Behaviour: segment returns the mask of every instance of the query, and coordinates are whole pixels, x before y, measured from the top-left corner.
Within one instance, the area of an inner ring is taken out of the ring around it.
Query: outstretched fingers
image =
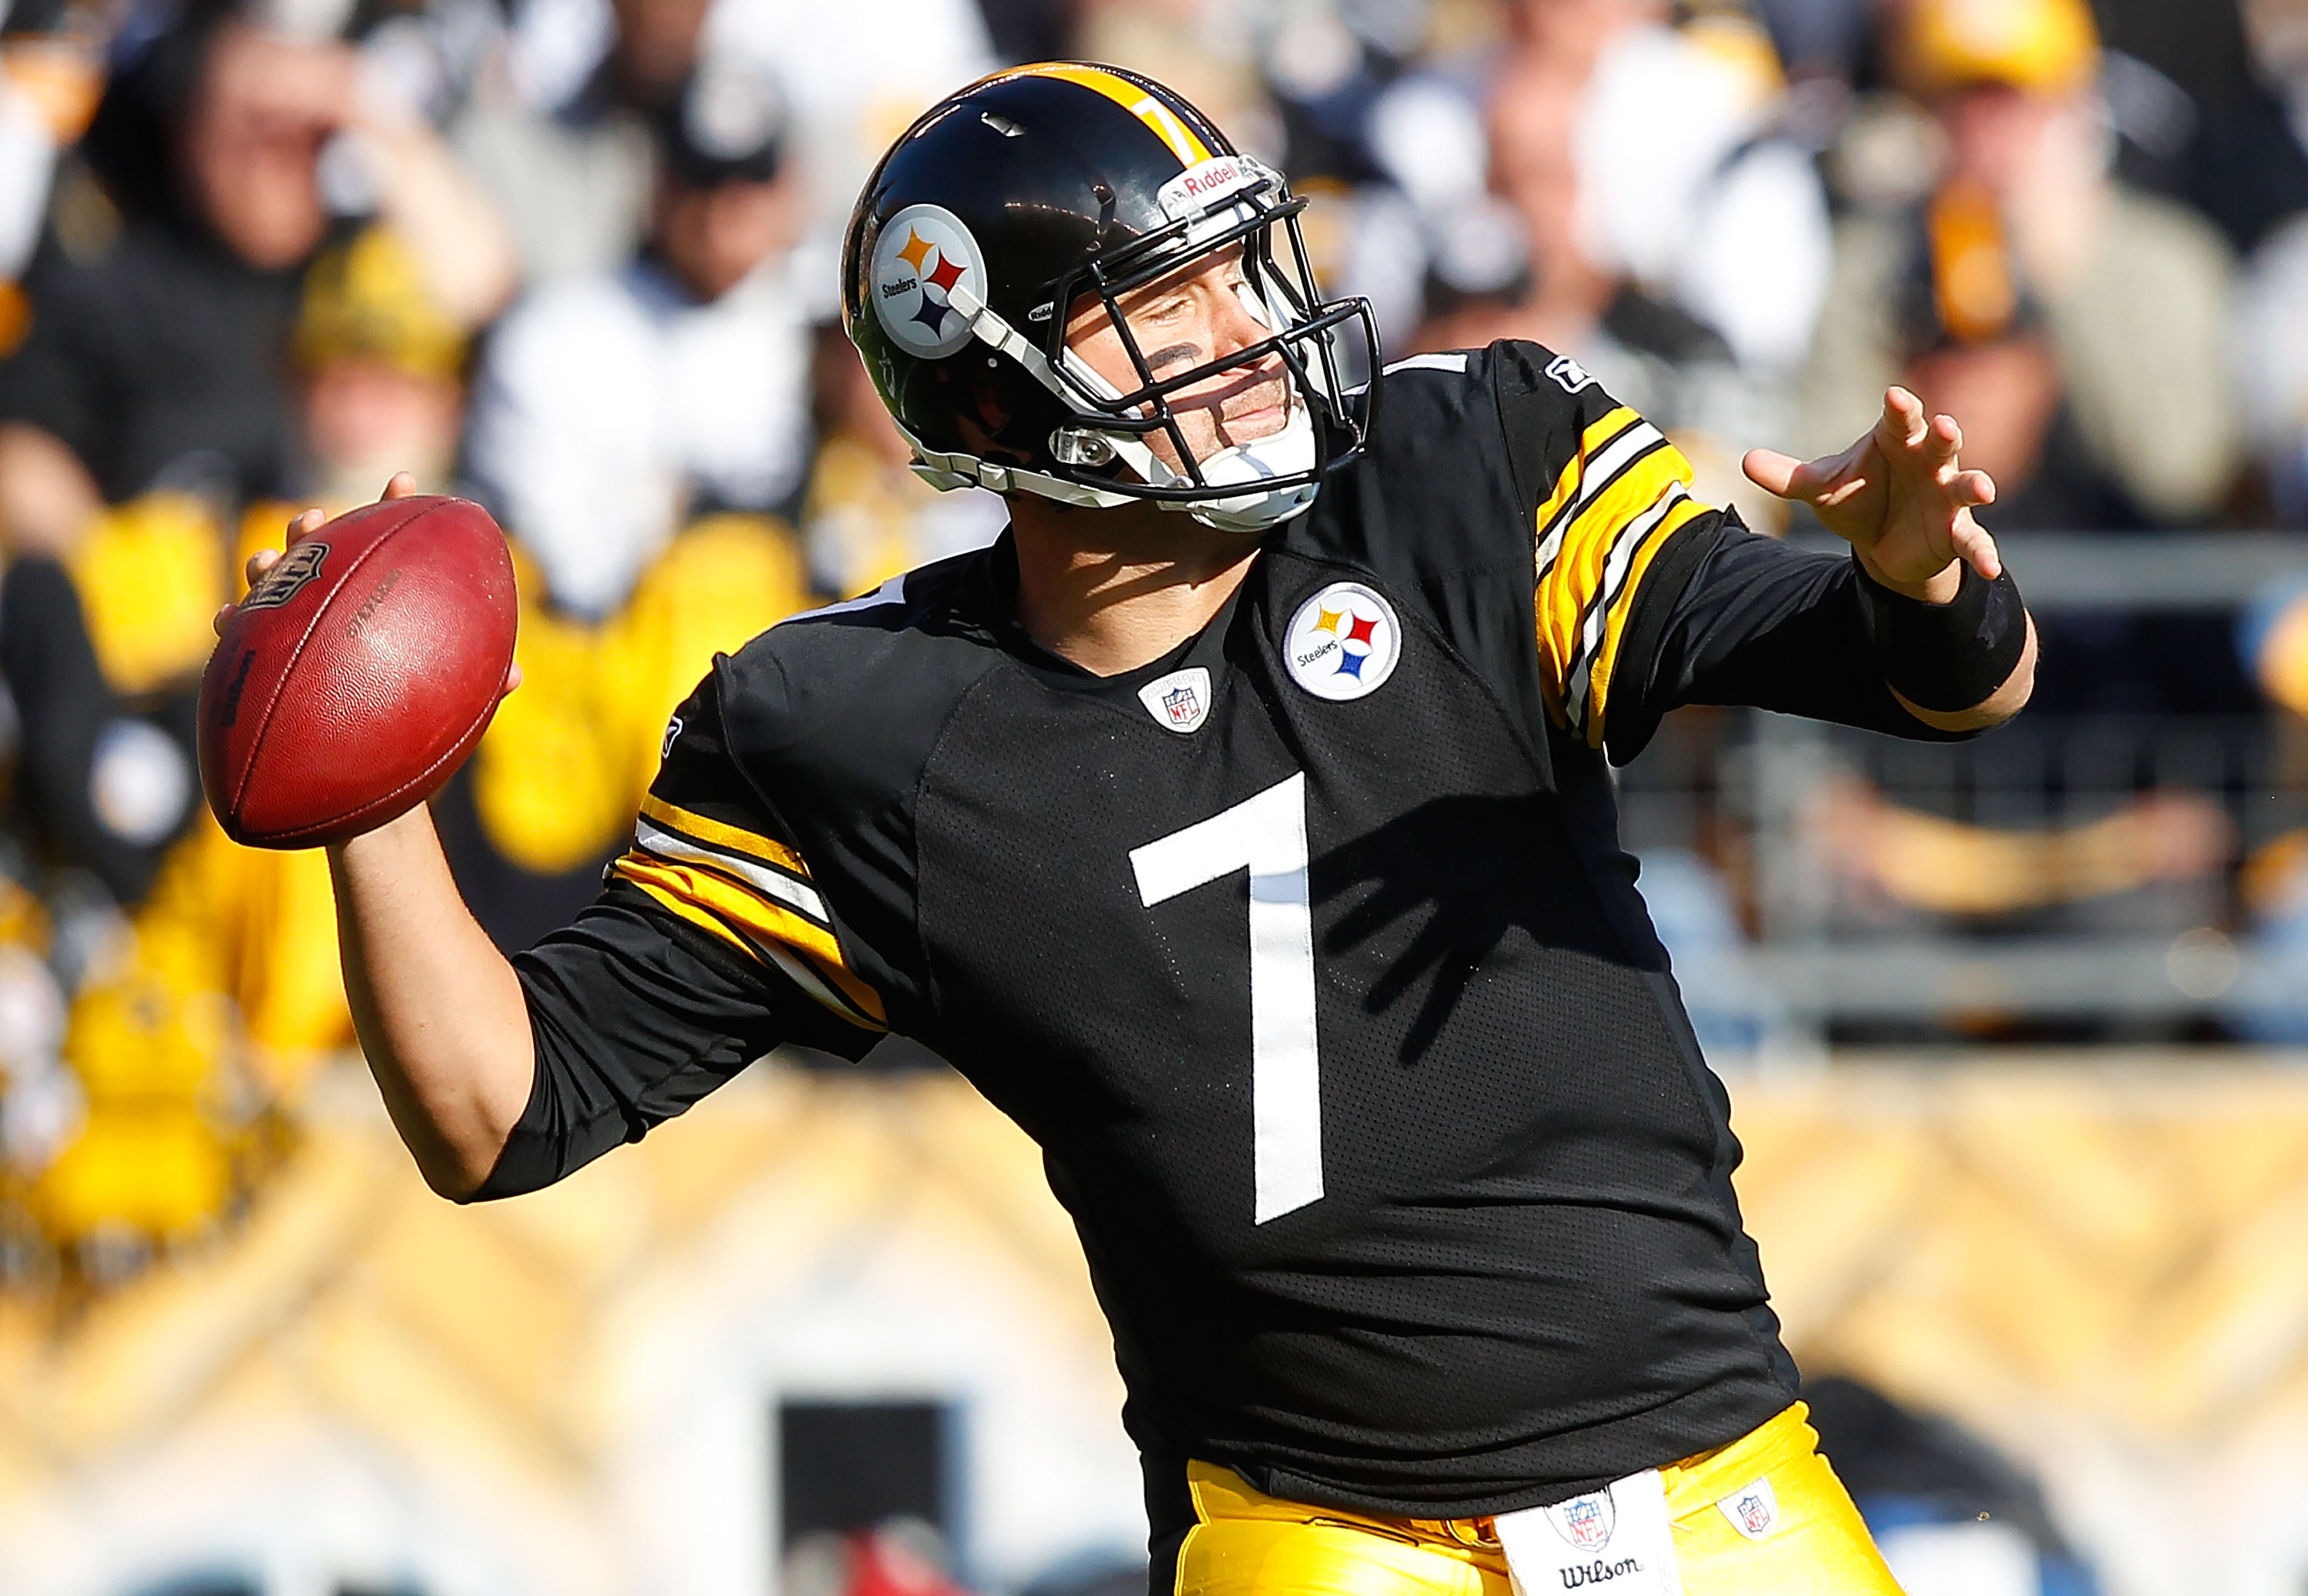
[[[1942,414],[1933,416],[1925,443],[1925,452],[1944,471],[1953,467],[1963,442],[1961,428],[1952,416]]]
[[[2002,572],[2000,555],[1992,535],[1974,519],[1967,510],[1958,513],[1951,530],[1950,540],[1958,556],[1986,580],[1994,580]]]
[[[1751,481],[1778,497],[1802,502],[1817,508],[1835,508],[1869,487],[1868,475],[1862,468],[1864,446],[1836,456],[1804,462],[1778,450],[1759,449],[1749,451],[1743,460],[1743,469]]]
[[[1954,472],[1946,485],[1951,499],[1958,505],[1967,510],[1983,507],[1994,503],[1997,495],[1997,488],[1991,476],[1984,470],[1970,469]]]
[[[1748,451],[1743,459],[1743,471],[1753,483],[1778,497],[1789,498],[1796,495],[1796,476],[1803,463],[1795,457],[1776,450],[1758,448]]]
[[[1885,390],[1883,418],[1879,427],[1880,442],[1887,453],[1901,449],[1912,450],[1923,442],[1929,428],[1927,414],[1921,399],[1907,388],[1894,385]]]

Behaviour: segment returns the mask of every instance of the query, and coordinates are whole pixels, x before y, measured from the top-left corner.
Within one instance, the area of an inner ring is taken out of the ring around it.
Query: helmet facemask
[[[1247,157],[1227,155],[1186,169],[1161,191],[1168,225],[1094,257],[1050,284],[1027,316],[1038,338],[1029,338],[961,287],[951,296],[974,337],[1015,364],[1056,400],[1065,417],[1045,440],[1045,459],[1029,468],[917,447],[917,470],[935,485],[1029,491],[1065,502],[1106,507],[1150,501],[1225,531],[1261,532],[1306,508],[1325,476],[1358,458],[1369,432],[1374,387],[1348,390],[1340,335],[1360,336],[1362,369],[1376,369],[1378,338],[1366,302],[1320,300],[1297,219],[1306,202],[1290,196],[1280,176]],[[1143,286],[1221,258],[1239,248],[1243,279],[1236,292],[1268,337],[1184,371],[1156,379],[1119,301]],[[1174,395],[1279,362],[1286,394],[1286,424],[1266,436],[1218,448],[1199,459],[1181,425]],[[1071,311],[1093,295],[1103,306],[1139,380],[1131,391],[1119,390],[1065,343]],[[1157,433],[1167,438],[1178,463],[1163,459],[1148,442]]]

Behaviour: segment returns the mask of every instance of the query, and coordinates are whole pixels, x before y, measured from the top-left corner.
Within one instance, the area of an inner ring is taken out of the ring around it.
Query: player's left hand
[[[1751,480],[1778,496],[1807,504],[1829,529],[1851,543],[1869,574],[1884,586],[1911,597],[1941,604],[1952,599],[1960,584],[1959,560],[1990,580],[2002,571],[1993,536],[1972,518],[1972,510],[1994,502],[1996,486],[1987,473],[1959,467],[1961,431],[1951,416],[1928,416],[1920,399],[1902,386],[1887,390],[1882,416],[1872,432],[1842,453],[1807,462],[1767,449],[1748,452],[1743,466]]]

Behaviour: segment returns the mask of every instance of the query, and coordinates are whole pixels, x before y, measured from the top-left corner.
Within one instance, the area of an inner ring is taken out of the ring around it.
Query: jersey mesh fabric
[[[1608,1479],[1729,1442],[1787,1405],[1795,1381],[1734,1197],[1727,1100],[1700,1057],[1617,837],[1605,749],[1623,759],[1675,702],[1751,702],[1914,733],[1883,687],[1846,561],[1788,550],[1696,508],[1614,569],[1609,550],[1684,496],[1680,468],[1656,448],[1618,510],[1576,527],[1585,587],[1549,601],[1601,617],[1612,662],[1582,723],[1561,687],[1563,639],[1538,628],[1541,511],[1626,425],[1609,399],[1533,346],[1503,345],[1394,374],[1374,448],[1268,542],[1236,596],[1206,630],[1140,671],[1097,679],[1041,652],[1017,630],[1008,541],[766,634],[717,669],[703,713],[676,737],[658,796],[791,850],[821,902],[821,925],[891,1026],[940,1051],[1039,1142],[1112,1323],[1159,1532],[1184,1456],[1225,1463],[1271,1495],[1404,1516],[1468,1516],[1561,1499]],[[698,1083],[728,1068],[728,1037],[838,1017],[669,909],[621,888],[606,932],[555,943],[531,1006],[572,1009],[541,1027],[538,1122],[558,1124],[543,1047],[643,1052],[653,1067],[554,1060],[599,1098],[668,1104],[690,1089],[647,1095],[651,1067]],[[1370,691],[1318,692],[1287,644],[1300,606],[1352,582],[1358,625],[1390,628],[1399,657]],[[1220,857],[1198,886],[1150,890],[1132,861],[1203,845],[1253,814],[1266,850],[1255,920],[1249,872]],[[1190,735],[1162,723],[1141,692],[1177,674],[1207,673],[1209,707]],[[1305,1032],[1255,1020],[1253,981],[1313,994]],[[1292,1196],[1268,1205],[1275,1148],[1288,1150]],[[590,957],[617,996],[580,998]],[[550,1175],[568,1149],[523,1166]]]

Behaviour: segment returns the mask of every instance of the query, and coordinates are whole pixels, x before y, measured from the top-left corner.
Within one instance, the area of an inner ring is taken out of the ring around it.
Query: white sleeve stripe
[[[659,857],[705,865],[722,873],[736,877],[765,897],[800,914],[830,931],[832,927],[822,897],[812,888],[757,862],[668,832],[644,817],[637,819],[634,837],[637,849]]]
[[[1589,506],[1641,459],[1666,442],[1664,435],[1649,422],[1639,420],[1610,442],[1585,468],[1580,490],[1558,510],[1544,532],[1537,552],[1537,569],[1542,580],[1558,556],[1568,528]]]
[[[805,959],[771,940],[748,937],[747,940],[772,965],[819,1004],[851,1024],[878,1031],[885,1028],[822,979]]]
[[[1417,354],[1382,367],[1382,375],[1391,375],[1404,371],[1421,370],[1444,371],[1463,374],[1468,371],[1469,356],[1466,351]]]
[[[799,613],[786,618],[780,625],[902,603],[907,576],[902,574],[890,579],[873,593]]]
[[[1582,727],[1594,665],[1607,629],[1608,614],[1623,591],[1637,553],[1687,493],[1681,482],[1671,482],[1648,511],[1624,527],[1606,558],[1603,589],[1590,605],[1583,621],[1579,648],[1565,684],[1569,692],[1568,718]]]

